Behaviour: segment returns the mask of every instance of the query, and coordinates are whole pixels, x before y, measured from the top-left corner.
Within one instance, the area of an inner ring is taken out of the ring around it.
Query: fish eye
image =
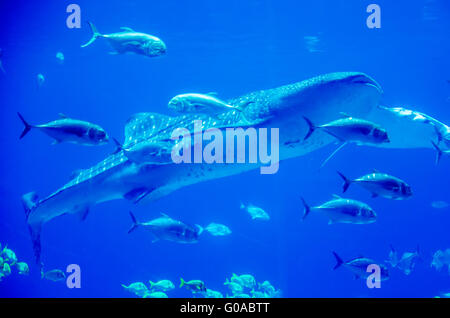
[[[104,131],[100,131],[98,132],[98,136],[100,139],[104,139],[106,137],[106,133]]]

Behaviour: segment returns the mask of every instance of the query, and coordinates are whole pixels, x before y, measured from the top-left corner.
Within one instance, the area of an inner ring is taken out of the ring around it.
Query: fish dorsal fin
[[[374,173],[379,173],[379,170],[375,168],[373,168],[372,171]]]
[[[342,199],[342,197],[336,194],[334,194],[332,195],[333,199]]]
[[[120,27],[121,30],[131,32],[136,32],[134,30],[128,27]]]
[[[209,92],[204,95],[206,95],[214,97],[217,97],[218,95],[218,93],[216,92]]]
[[[169,217],[166,213],[160,212],[161,216],[167,218],[171,219],[170,216]]]
[[[63,113],[58,113],[58,116],[63,119],[67,119],[69,117],[67,116]]]
[[[341,112],[339,113],[341,117],[346,118],[352,118],[352,116],[347,113],[343,112]]]

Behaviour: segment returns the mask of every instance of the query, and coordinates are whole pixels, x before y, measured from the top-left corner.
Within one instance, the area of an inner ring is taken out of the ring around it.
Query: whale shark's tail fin
[[[28,222],[28,226],[30,233],[32,241],[34,254],[35,254],[36,262],[37,264],[42,265],[40,260],[41,248],[40,234],[41,232],[41,223],[35,223],[31,224]],[[31,192],[22,196],[22,200],[26,216],[28,220],[30,214],[38,205],[39,200],[38,196],[35,192]]]
[[[97,29],[93,23],[89,21],[88,23],[90,27],[92,32],[92,36],[91,39],[85,44],[80,46],[82,47],[86,47],[93,43],[98,37],[102,37],[102,34],[99,33]]]

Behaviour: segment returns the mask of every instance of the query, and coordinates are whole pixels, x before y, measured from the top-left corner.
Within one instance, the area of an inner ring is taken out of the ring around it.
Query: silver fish
[[[65,273],[62,271],[58,269],[53,269],[55,270],[52,270],[45,272],[42,270],[41,271],[41,279],[45,279],[50,280],[56,282],[64,280],[66,277]]]
[[[127,27],[123,27],[121,32],[109,34],[100,34],[92,23],[88,22],[93,34],[91,39],[85,44],[80,47],[85,47],[91,44],[98,38],[105,38],[113,48],[115,51],[111,53],[114,54],[133,53],[150,57],[160,56],[166,53],[166,44],[160,39],[151,35],[135,31]]]
[[[207,94],[189,93],[187,94],[181,94],[174,97],[170,100],[168,104],[168,108],[177,112],[182,113],[192,113],[197,114],[201,113],[213,116],[217,115],[219,113],[223,113],[230,110],[236,110],[240,112],[244,112],[242,106],[234,106],[227,103],[211,95],[213,93]]]
[[[431,265],[431,267],[433,267],[438,271],[439,271],[445,266],[446,266],[449,274],[450,276],[450,248],[445,249],[447,250],[438,250],[434,253]]]
[[[142,223],[137,221],[134,215],[130,212],[131,217],[133,222],[132,226],[127,233],[131,233],[139,227],[142,227],[150,231],[156,238],[153,242],[160,240],[165,240],[172,241],[180,243],[194,243],[198,242],[199,236],[203,230],[201,227],[194,227],[186,224],[180,221],[172,219],[167,215],[163,213],[161,217],[151,220],[151,221]]]
[[[172,163],[171,154],[172,146],[170,143],[164,142],[145,141],[134,145],[128,148],[124,148],[116,139],[113,139],[116,144],[117,148],[116,152],[123,151],[126,157],[131,161],[140,164],[144,163],[157,164],[167,164]]]
[[[450,204],[445,201],[433,201],[431,204],[432,207],[436,209],[442,209],[446,208],[450,206]]]
[[[196,292],[206,292],[207,288],[206,290],[205,284],[203,281],[199,280],[194,280],[186,281],[182,278],[180,278],[180,283],[179,288],[181,288],[184,286],[188,289],[195,293]]]
[[[60,114],[61,119],[56,120],[42,125],[32,125],[26,122],[22,115],[19,112],[18,115],[25,127],[19,138],[21,139],[32,129],[39,130],[54,139],[54,144],[65,142],[83,145],[99,145],[106,144],[109,139],[104,129],[97,125],[84,121],[68,118],[62,114]]]
[[[231,234],[231,230],[225,225],[216,223],[212,222],[214,223],[210,223],[207,227],[206,225],[205,230],[214,236],[224,236],[229,235]]]
[[[367,258],[363,257],[359,257],[352,259],[348,261],[343,261],[339,255],[335,252],[332,252],[336,260],[336,264],[333,269],[335,270],[340,267],[343,266],[350,270],[355,276],[355,278],[362,278],[366,279],[373,273],[367,271],[368,266],[374,264],[380,266],[380,281],[384,281],[389,279],[389,271],[385,265],[376,263],[374,260]]]
[[[153,291],[162,291],[164,292],[172,290],[175,288],[174,284],[169,280],[162,280],[155,282],[154,282],[150,280],[149,283],[150,288],[149,289]]]
[[[253,221],[254,220],[256,219],[267,220],[265,221],[270,220],[270,217],[268,213],[261,208],[253,205],[251,204],[245,205],[242,203],[241,202],[240,208],[246,210],[250,215]]]
[[[132,163],[122,151],[111,155],[96,165],[83,171],[59,189],[42,200],[34,192],[23,195],[23,202],[33,244],[36,259],[39,263],[41,248],[40,239],[41,225],[60,215],[78,213],[98,203],[116,199],[126,198],[133,201],[145,194],[147,200],[154,200],[188,185],[238,174],[261,167],[262,163],[232,164],[177,164],[157,165]],[[357,116],[374,116],[373,111],[382,112],[376,108],[381,98],[381,89],[373,79],[362,73],[331,73],[296,83],[272,89],[255,92],[226,102],[231,105],[240,105],[252,101],[246,108],[246,118],[254,128],[281,128],[279,144],[280,160],[302,156],[333,142],[334,138],[327,134],[313,134],[306,143],[301,140],[306,128],[302,115],[316,121],[329,122],[338,112],[349,112]],[[241,120],[237,114],[230,111],[219,119],[201,115],[185,115],[174,117],[153,113],[142,113],[132,118],[125,127],[125,140],[124,147],[128,148],[143,141],[154,141],[169,140],[174,127],[185,127],[193,132],[193,120],[202,120],[204,129],[214,128],[223,129],[230,127],[245,127],[249,125]],[[410,147],[432,147],[428,139],[426,143],[413,145]],[[402,148],[401,142],[396,144]]]
[[[396,117],[400,121],[409,122],[419,127],[424,126],[422,130],[423,131],[420,136],[416,135],[415,133],[417,130],[410,127],[405,127],[410,133],[410,138],[421,138],[419,139],[427,138],[432,140],[437,136],[437,144],[444,143],[441,147],[445,150],[450,150],[450,127],[442,122],[424,113],[401,107],[388,107],[379,105],[379,108],[383,110]],[[428,130],[424,129],[429,126]]]
[[[391,250],[389,254],[389,258],[387,262],[392,266],[392,267],[397,268],[402,271],[405,275],[409,275],[414,269],[416,264],[420,257],[419,251],[419,247],[417,247],[416,251],[412,252],[404,252],[400,258],[399,259],[398,254],[396,250],[391,246]]]
[[[362,119],[350,117],[342,118],[320,126],[315,126],[307,117],[303,117],[309,126],[309,130],[303,140],[307,140],[315,130],[320,129],[333,136],[342,142],[354,142],[360,144],[374,144],[389,143],[389,139],[386,130],[382,128],[378,125],[372,122]]]
[[[368,224],[376,221],[377,216],[374,210],[366,204],[362,202],[354,200],[342,198],[334,194],[334,199],[316,207],[310,207],[302,197],[302,201],[304,206],[304,211],[303,220],[312,211],[320,211],[326,214],[329,219],[329,224],[336,223]]]
[[[63,64],[64,62],[64,54],[61,52],[57,52],[56,54],[56,58],[59,64]]]
[[[343,188],[343,193],[345,193],[350,185],[350,184],[354,183],[359,185],[371,192],[373,197],[381,196],[387,198],[399,200],[403,199],[407,199],[412,196],[412,192],[411,188],[407,183],[400,179],[390,175],[376,171],[353,180],[349,179],[342,174],[338,170],[337,174],[338,173],[344,181]]]
[[[148,292],[143,295],[143,298],[168,298],[167,294],[163,292],[159,291],[155,291],[157,292]]]
[[[148,293],[148,289],[146,285],[144,283],[140,282],[135,282],[128,285],[129,286],[122,284],[120,285],[126,290],[140,297],[144,297],[144,295]]]
[[[342,113],[345,117],[320,126],[315,126],[310,119],[305,116],[303,116],[309,128],[308,132],[304,138],[304,141],[308,140],[314,132],[319,129],[334,137],[342,143],[321,165],[322,167],[339,151],[346,145],[349,143],[355,143],[358,145],[369,145],[389,143],[390,141],[386,130],[382,128],[378,125],[370,121],[352,117]]]
[[[39,88],[44,85],[45,81],[45,78],[43,74],[39,73],[37,76],[37,84],[38,88]]]
[[[401,149],[410,148],[433,148],[429,140],[436,140],[440,147],[444,150],[450,149],[450,127],[438,120],[426,114],[401,107],[394,107],[378,106],[367,116],[371,121],[382,123],[383,127],[389,132],[390,143],[374,146],[379,146],[387,148],[397,148]]]

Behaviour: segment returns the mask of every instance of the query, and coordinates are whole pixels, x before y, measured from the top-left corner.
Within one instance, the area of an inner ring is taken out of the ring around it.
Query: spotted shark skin
[[[254,92],[228,101],[230,105],[245,106],[243,114],[234,110],[224,113],[213,118],[206,115],[186,115],[174,117],[153,113],[142,113],[134,115],[126,124],[124,147],[128,147],[143,141],[153,140],[158,141],[164,140],[169,141],[173,130],[178,127],[183,127],[193,131],[193,120],[202,120],[203,129],[214,128],[223,129],[229,127],[279,128],[279,152],[280,160],[301,156],[336,141],[332,137],[319,131],[306,141],[302,140],[308,129],[303,119],[304,115],[317,123],[326,123],[339,117],[339,113],[344,112],[356,117],[365,118],[379,105],[382,93],[381,86],[364,73],[343,72],[322,75],[300,82],[272,89]],[[154,200],[182,187],[204,181],[237,174],[260,167],[262,164],[182,164],[169,163],[164,165],[138,164],[129,161],[121,150],[89,169],[83,170],[68,183],[44,199],[35,201],[27,206],[27,220],[32,237],[35,253],[38,260],[40,252],[40,233],[42,224],[60,215],[71,213],[85,213],[93,205],[110,200],[126,198],[132,200],[145,193],[145,200]]]

